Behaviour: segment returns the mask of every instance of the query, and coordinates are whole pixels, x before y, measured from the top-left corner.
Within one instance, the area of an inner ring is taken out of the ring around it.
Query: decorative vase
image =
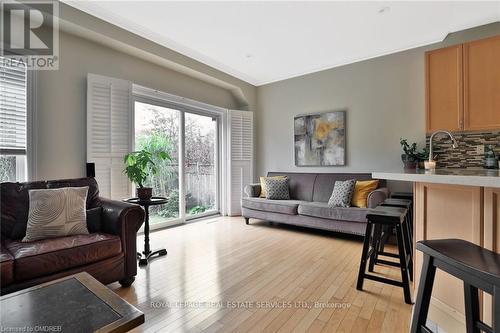
[[[416,169],[418,163],[417,159],[411,156],[405,155],[407,154],[402,154],[401,157],[403,162],[404,168],[405,169]]]
[[[136,189],[136,191],[137,197],[141,200],[142,200],[146,201],[151,199],[152,197],[152,188],[150,187],[140,187]]]

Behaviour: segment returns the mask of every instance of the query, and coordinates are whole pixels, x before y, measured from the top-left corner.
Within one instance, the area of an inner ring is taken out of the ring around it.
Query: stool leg
[[[476,322],[480,319],[479,314],[479,306],[478,289],[467,283],[464,281],[464,290],[465,308],[466,330],[467,333],[480,333],[480,330],[475,326]]]
[[[357,285],[356,289],[358,290],[362,290],[363,286],[364,278],[366,270],[367,260],[367,256],[369,248],[370,242],[370,238],[372,231],[372,224],[373,223],[368,220],[365,234],[363,247],[361,257],[359,272],[358,274]]]
[[[493,314],[492,319],[493,317],[492,323],[492,327],[494,332],[500,332],[500,289],[499,285],[494,287],[493,296],[493,301],[492,308]]]
[[[374,271],[374,266],[378,257],[379,247],[380,249],[381,243],[381,238],[382,226],[379,224],[375,224],[373,233],[372,244],[373,251],[371,252],[368,268],[369,273]]]
[[[409,263],[408,261],[407,266],[409,273],[410,281],[413,281],[413,267],[412,248],[409,233],[409,226],[406,219],[404,223],[403,229],[403,233],[404,243],[406,251],[405,253],[409,258]]]
[[[415,333],[421,332],[420,328],[426,324],[427,317],[430,303],[434,280],[435,276],[436,268],[433,264],[433,259],[428,255],[424,253],[423,259],[423,263],[418,290],[416,302],[414,306],[410,332]]]
[[[396,229],[398,248],[401,274],[402,278],[403,288],[405,303],[412,304],[410,289],[409,284],[409,278],[407,266],[406,256],[406,252],[402,233],[402,229],[401,224],[397,224]]]

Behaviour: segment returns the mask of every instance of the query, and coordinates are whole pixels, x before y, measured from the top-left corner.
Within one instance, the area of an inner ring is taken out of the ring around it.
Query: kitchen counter
[[[466,240],[495,252],[500,252],[500,174],[499,170],[475,169],[437,169],[431,172],[423,170],[384,172],[373,172],[371,177],[380,179],[413,182],[414,208],[413,234],[415,242],[420,240],[453,238]],[[437,272],[429,312],[429,318],[446,332],[465,332],[465,325],[463,291],[463,282],[442,272]],[[483,321],[491,324],[492,301],[490,295],[482,295]],[[414,287],[417,289],[423,257],[419,251],[414,251]]]
[[[500,170],[476,169],[437,169],[433,171],[428,171],[420,169],[415,170],[403,170],[391,172],[373,172],[372,177],[376,179],[381,179],[402,181],[431,183],[455,185],[476,186],[485,187],[500,188]]]

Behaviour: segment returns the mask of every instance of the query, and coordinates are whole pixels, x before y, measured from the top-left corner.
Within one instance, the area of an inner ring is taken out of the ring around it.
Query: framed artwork
[[[346,111],[332,111],[323,113],[294,116],[294,132],[295,166],[341,166],[345,165],[346,129]]]

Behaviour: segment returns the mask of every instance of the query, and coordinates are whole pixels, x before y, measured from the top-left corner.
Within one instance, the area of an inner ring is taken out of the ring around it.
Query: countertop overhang
[[[500,188],[500,170],[476,169],[437,169],[433,171],[428,171],[420,169],[416,170],[403,170],[387,172],[373,172],[371,176],[375,179],[381,179],[401,181],[434,183],[456,185],[474,186]]]

